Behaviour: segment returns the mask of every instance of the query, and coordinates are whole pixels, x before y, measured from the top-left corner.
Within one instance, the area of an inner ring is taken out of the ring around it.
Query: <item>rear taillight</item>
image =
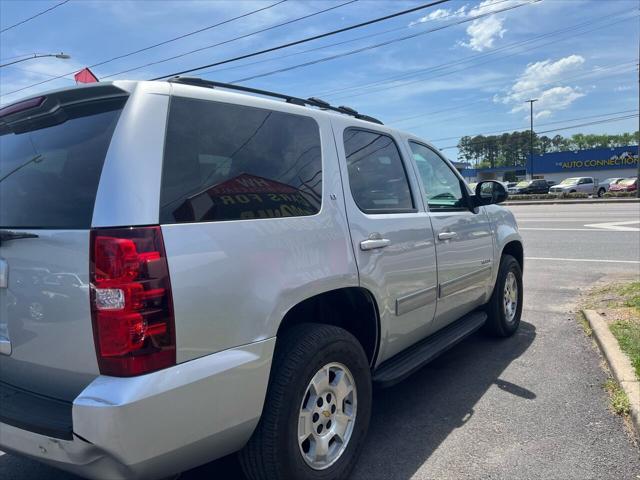
[[[91,234],[91,303],[94,337],[101,374],[115,376],[136,376],[175,365],[175,326],[168,266],[160,226],[108,229],[92,229]]]

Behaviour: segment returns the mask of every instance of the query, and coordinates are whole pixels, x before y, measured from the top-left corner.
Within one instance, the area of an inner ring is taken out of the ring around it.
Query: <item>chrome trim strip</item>
[[[426,305],[435,302],[437,297],[437,285],[417,291],[396,299],[396,315],[399,316]]]
[[[439,298],[443,298],[449,296],[467,288],[488,278],[489,277],[485,275],[491,271],[491,266],[487,265],[475,271],[446,282],[439,285]]]

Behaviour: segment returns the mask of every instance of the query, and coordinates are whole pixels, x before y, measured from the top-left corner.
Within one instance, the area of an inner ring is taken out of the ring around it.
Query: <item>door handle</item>
[[[371,234],[369,239],[360,242],[360,246],[361,250],[365,251],[370,250],[383,248],[389,246],[391,243],[390,239],[382,238],[378,235],[376,236],[379,238],[376,238],[375,234]]]
[[[457,236],[457,233],[455,232],[440,232],[438,235],[438,239],[443,241],[452,239],[453,238]]]
[[[9,339],[1,335],[0,336],[0,354],[7,355],[11,355],[12,349],[11,343]]]

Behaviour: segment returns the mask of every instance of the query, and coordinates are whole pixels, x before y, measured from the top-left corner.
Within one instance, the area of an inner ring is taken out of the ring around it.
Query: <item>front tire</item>
[[[600,188],[597,193],[597,196],[600,198],[602,198],[605,192],[605,189],[604,188]]]
[[[368,360],[358,340],[345,330],[332,326],[316,324],[301,324],[286,331],[278,338],[269,385],[261,419],[252,437],[240,454],[240,461],[244,472],[250,480],[337,480],[347,478],[355,465],[363,446],[370,419],[372,387]]]
[[[523,293],[522,272],[520,265],[516,259],[510,255],[504,254],[501,259],[495,286],[490,300],[485,306],[485,310],[488,316],[485,326],[485,330],[491,334],[500,337],[508,337],[514,334],[518,330],[520,322],[522,310]]]

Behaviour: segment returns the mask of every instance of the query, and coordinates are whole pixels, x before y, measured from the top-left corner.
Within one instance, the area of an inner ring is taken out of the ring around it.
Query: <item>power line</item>
[[[232,70],[269,62],[279,61],[283,59],[333,47],[343,45],[378,36],[384,35],[389,33],[427,25],[426,21],[418,24],[412,24],[376,32],[350,39],[323,45],[309,49],[278,56],[276,57],[235,65],[204,71],[199,74],[203,76],[212,73],[218,73],[224,71]],[[461,16],[454,12],[437,18],[437,20],[441,20],[445,18]],[[499,4],[512,1],[510,0],[499,0],[491,4],[492,7]],[[434,22],[434,19],[429,19],[428,22]]]
[[[635,114],[631,115],[628,115],[616,117],[614,118],[578,124],[570,125],[562,127],[538,132],[536,132],[537,135],[554,132],[572,129],[582,127],[616,122],[627,119],[634,118],[639,116],[639,114]],[[488,143],[494,141],[493,139],[491,140],[485,140],[473,142],[474,141],[470,142],[466,145],[474,145]],[[450,145],[452,146],[440,147],[439,150],[444,150],[456,148],[459,148],[458,145]]]
[[[172,38],[134,51],[111,58],[93,65],[90,67],[95,67],[139,53],[179,40],[189,37],[194,35],[235,21],[275,7],[287,1],[288,0],[281,0],[269,5],[228,19],[178,36]]]
[[[449,75],[490,63],[501,60],[521,54],[517,51],[496,58],[492,58],[484,61],[464,66],[456,70],[446,71],[437,75],[428,75],[428,78],[437,78]],[[364,92],[351,94],[337,97],[343,99],[349,98],[349,99],[386,90],[390,87],[381,87]],[[635,16],[620,20],[572,35],[574,36],[585,34],[595,30],[608,27],[614,24],[638,18],[636,14]],[[398,88],[417,83],[422,82],[425,78],[420,78],[396,84],[392,88]],[[538,49],[556,43],[557,39],[529,48],[527,51]],[[433,67],[432,71],[435,72],[445,69],[453,65],[443,64],[440,66]],[[494,52],[490,52],[485,56],[490,56]],[[451,63],[464,63],[459,61]]]
[[[273,47],[219,61],[189,69],[176,72],[151,79],[152,80],[159,80],[169,77],[176,76],[220,65],[225,64],[275,51],[316,40],[359,28],[377,23],[403,15],[448,2],[449,0],[437,0],[416,7],[373,19],[368,21],[331,31],[290,42]]]
[[[424,73],[429,73],[447,68],[447,67],[475,60],[481,58],[495,55],[505,50],[508,50],[549,37],[579,29],[607,19],[628,13],[628,9],[613,14],[602,17],[596,20],[590,20],[542,34],[529,39],[511,43],[482,54],[474,54],[458,60],[452,61],[402,74],[392,76],[370,82],[356,84],[352,86],[318,92],[313,95],[318,96],[324,96],[351,90],[359,91],[364,87],[392,83],[397,80],[418,76]],[[582,35],[597,29],[608,27],[616,23],[635,18],[635,14],[633,17],[622,19],[614,22],[581,32],[575,35]],[[351,98],[379,91],[379,89],[373,90],[355,95],[341,96],[336,98]],[[529,49],[531,50],[548,45],[550,43],[545,43]],[[410,84],[408,82],[401,85]],[[489,63],[488,61],[480,64]]]
[[[621,67],[627,65],[635,64],[635,60],[631,62],[612,64],[599,67],[587,72],[572,76],[559,79],[541,84],[537,87],[532,88],[519,91],[518,93],[533,92],[539,87],[552,85],[584,77],[601,72]],[[391,124],[395,124],[425,116],[434,115],[442,113],[466,108],[468,106],[490,101],[492,98],[483,98],[471,102],[467,101],[464,104],[433,111],[429,111],[407,117],[392,119],[386,123]],[[611,75],[602,77],[601,78],[627,73],[625,69],[624,70]],[[406,129],[410,127],[402,127]]]
[[[576,118],[566,119],[557,121],[541,123],[536,126],[543,127],[568,122],[614,115],[626,114],[639,111],[636,109],[632,109],[630,110],[620,111],[587,116],[583,116]],[[497,130],[481,134],[485,136],[491,135],[491,136],[518,131],[528,130],[528,126],[525,126],[514,129]],[[429,139],[432,143],[449,140],[459,139],[463,137],[459,135],[455,136],[435,139]]]
[[[124,58],[182,39],[217,27],[255,14],[272,8],[287,1],[288,0],[280,0],[272,4],[245,13],[208,26],[156,43],[145,47],[98,62],[88,66],[88,68],[93,68],[107,64],[120,59]],[[75,71],[59,75],[51,78],[7,93],[5,96],[64,77],[68,75],[72,75],[77,72]]]
[[[69,2],[71,0],[63,0],[63,1],[34,15],[16,23],[8,27],[1,29],[0,33],[3,33],[7,31],[25,23],[42,15],[63,5]]]
[[[536,87],[531,88],[519,91],[520,94],[537,91],[541,87],[545,87],[553,85],[558,85],[562,83],[584,77],[588,77],[587,80],[592,76],[600,72],[618,68],[625,65],[635,65],[635,61],[612,65],[606,65],[581,74],[562,78],[552,81],[540,84]],[[403,119],[388,121],[385,123],[390,124],[399,123],[408,119],[412,119],[423,116],[434,115],[455,110],[466,109],[468,106],[490,101],[492,98],[483,98],[478,100],[455,106],[411,116]],[[609,75],[600,76],[599,79],[613,77],[621,74],[628,73],[630,69],[626,69]],[[440,121],[450,119],[467,118],[467,114],[463,116],[448,117],[437,119]],[[402,127],[403,130],[408,130],[422,125],[422,123],[409,126]]]
[[[138,70],[151,66],[166,62],[209,49],[230,43],[262,33],[312,17],[354,3],[359,0],[350,0],[343,3],[336,5],[302,16],[289,20],[239,36],[220,42],[195,49],[169,57],[130,68],[103,76],[102,78],[108,78]]]
[[[541,1],[541,0],[530,1],[481,14],[427,30],[425,31],[397,38],[349,51],[315,60],[262,73],[235,80],[229,83],[239,83],[247,81],[293,70],[329,61],[370,50],[391,44],[407,40],[455,26],[473,21],[484,17],[503,12]]]

